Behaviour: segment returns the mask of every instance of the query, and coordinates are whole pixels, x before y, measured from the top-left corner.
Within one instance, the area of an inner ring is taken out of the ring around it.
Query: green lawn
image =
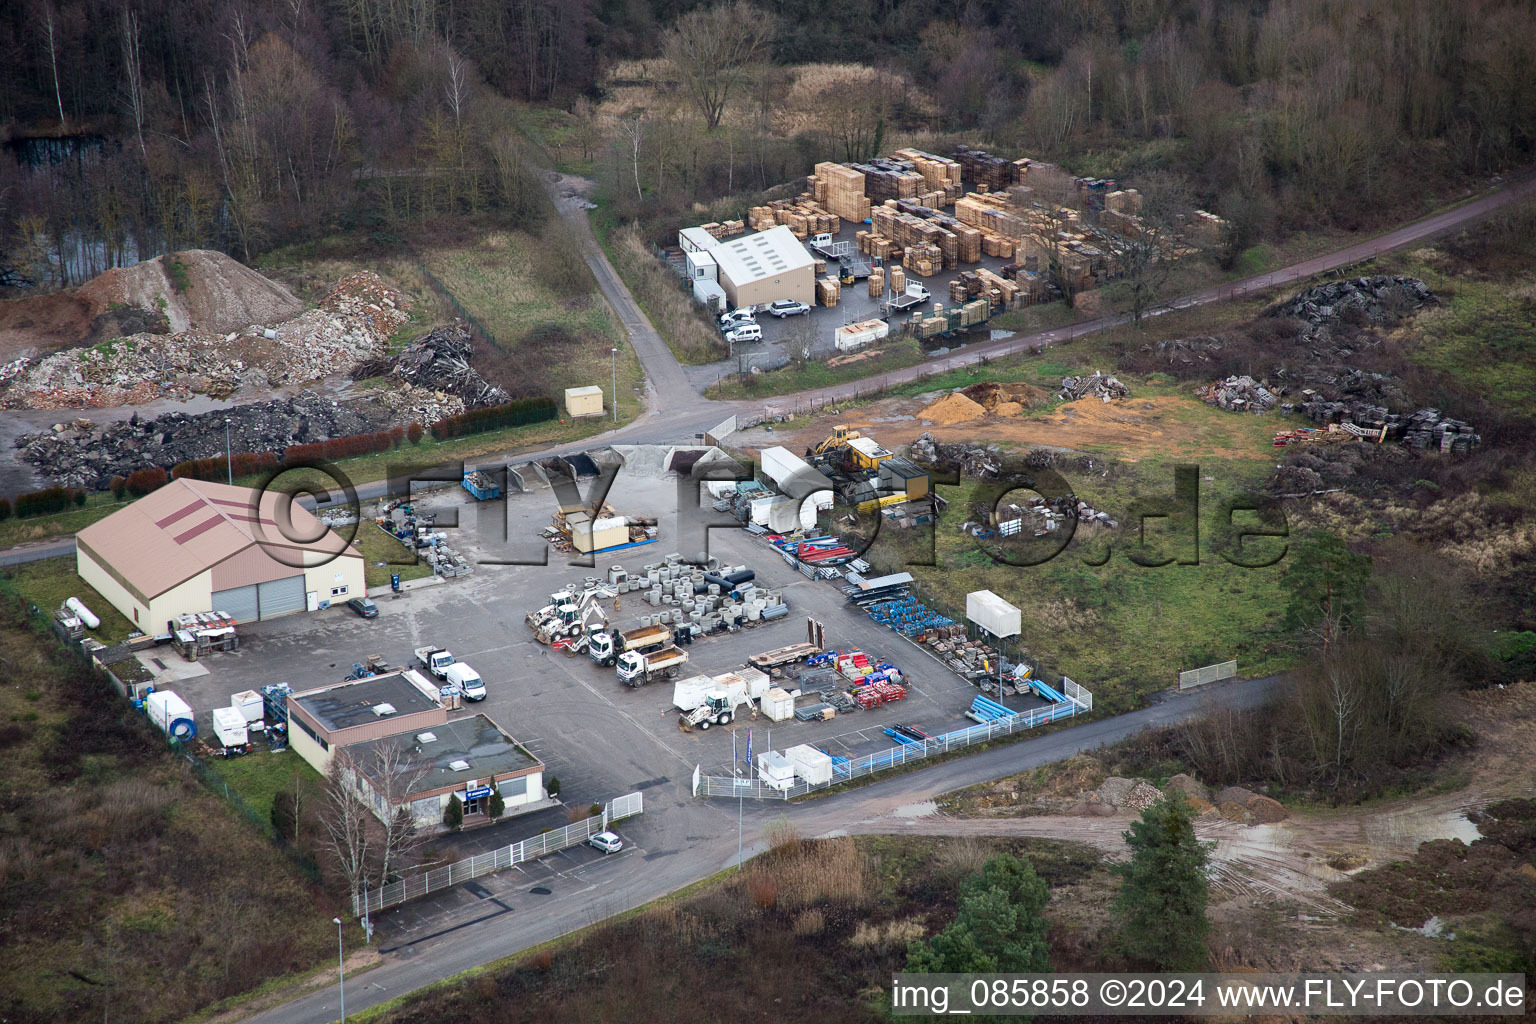
[[[297,791],[312,799],[320,790],[324,781],[318,772],[290,749],[277,753],[269,753],[261,743],[253,745],[253,754],[234,758],[209,758],[205,763],[211,774],[228,787],[229,791],[239,796],[265,822],[270,821],[271,806],[276,795],[281,790]]]
[[[365,583],[370,588],[389,584],[393,574],[398,573],[402,581],[417,579],[432,575],[431,566],[424,561],[416,561],[406,546],[371,520],[366,519],[359,524],[354,542],[365,558]]]
[[[87,635],[110,645],[122,642],[135,630],[135,626],[75,572],[76,561],[73,555],[20,564],[3,570],[6,582],[49,616],[69,597],[78,597],[101,621],[100,629],[86,631]]]
[[[1409,264],[1402,271],[1423,278],[1435,292],[1450,296],[1441,306],[1422,311],[1406,325],[1406,336],[1414,342],[1408,356],[1423,365],[1448,374],[1507,411],[1526,413],[1536,404],[1536,318],[1536,274],[1526,274],[1514,281],[1481,280],[1459,276],[1451,279],[1422,264]]]
[[[869,380],[872,391],[879,388],[879,375],[918,364],[924,357],[915,339],[900,337],[879,345],[878,354],[856,361],[831,367],[826,361],[817,360],[745,377],[734,375],[710,387],[706,393],[711,398],[734,399],[768,397],[861,380]]]

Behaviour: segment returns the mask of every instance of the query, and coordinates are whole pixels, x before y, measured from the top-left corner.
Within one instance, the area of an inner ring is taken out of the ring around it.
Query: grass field
[[[308,796],[318,793],[324,782],[320,774],[290,749],[279,753],[270,753],[259,743],[253,747],[253,754],[230,759],[210,758],[206,763],[209,771],[249,805],[264,822],[270,820],[272,804],[277,793],[284,790],[298,791]]]
[[[511,232],[496,232],[454,249],[428,249],[421,254],[428,268],[493,337],[511,371],[537,381],[536,390],[562,401],[564,388],[593,385],[602,386],[607,400],[614,368],[610,348],[617,347],[619,419],[623,423],[643,411],[643,371],[581,259],[570,260],[569,274],[579,275],[561,295],[544,278],[548,272],[535,268],[535,261],[552,258],[549,241]]]
[[[135,629],[134,625],[76,573],[76,560],[72,555],[36,561],[6,568],[0,572],[10,586],[49,616],[69,597],[77,597],[100,619],[101,627],[86,634],[109,645],[123,642]]]
[[[1406,260],[1401,271],[1421,277],[1433,290],[1449,297],[1440,306],[1422,311],[1402,329],[1410,343],[1409,359],[1454,377],[1507,411],[1527,413],[1536,405],[1536,349],[1530,342],[1536,335],[1536,273],[1524,273],[1512,280],[1484,280],[1463,276],[1448,276],[1425,264]]]
[[[13,1021],[133,1020],[153,1024],[181,1020],[201,1007],[259,986],[269,979],[309,968],[335,952],[334,907],[322,892],[304,881],[289,860],[197,780],[136,711],[79,661],[63,653],[46,633],[34,633],[9,600],[0,607],[0,657],[11,685],[0,686],[0,875],[4,887],[0,910],[0,1017]]]

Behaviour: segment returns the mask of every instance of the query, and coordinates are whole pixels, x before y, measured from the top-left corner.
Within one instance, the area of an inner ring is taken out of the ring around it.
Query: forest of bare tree
[[[632,187],[611,189],[621,216],[675,209],[795,178],[818,159],[859,157],[897,132],[978,141],[1000,151],[1057,161],[1076,173],[1125,178],[1160,170],[1188,179],[1194,198],[1236,224],[1239,242],[1321,225],[1360,229],[1421,207],[1428,195],[1520,166],[1536,142],[1536,14],[1517,0],[1283,0],[1236,6],[1208,0],[1001,0],[960,5],[866,0],[830,7],[796,0],[757,11],[743,4],[709,31],[710,5],[642,0],[252,0],[229,4],[185,4],[159,0],[24,0],[0,10],[0,111],[9,153],[0,163],[0,263],[45,286],[69,283],[103,266],[190,245],[215,246],[242,257],[325,233],[363,229],[390,238],[416,219],[448,213],[493,214],[518,222],[542,215],[527,163],[540,107],[564,117],[616,184],[627,166]],[[615,66],[667,57],[659,101],[600,124],[594,117]],[[689,53],[711,62],[705,75],[688,74]],[[809,78],[794,70],[812,62],[825,68]]]

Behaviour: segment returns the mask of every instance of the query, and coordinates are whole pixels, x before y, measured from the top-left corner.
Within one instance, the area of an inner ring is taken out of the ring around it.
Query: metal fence
[[[816,784],[797,782],[785,789],[776,788],[757,778],[703,775],[697,766],[693,775],[693,792],[694,796],[786,800],[902,765],[978,744],[1088,711],[1091,707],[1091,693],[1086,706],[1070,701],[1054,704],[924,740],[901,745],[856,759],[834,759],[831,781]]]
[[[359,916],[413,900],[443,889],[582,843],[608,828],[610,823],[643,813],[643,795],[639,791],[616,798],[605,805],[603,813],[556,830],[552,830],[489,852],[460,860],[442,867],[423,872],[366,892],[361,900],[354,898],[354,915]]]
[[[1237,664],[1234,660],[1180,672],[1178,678],[1178,690],[1184,690],[1235,677]]]

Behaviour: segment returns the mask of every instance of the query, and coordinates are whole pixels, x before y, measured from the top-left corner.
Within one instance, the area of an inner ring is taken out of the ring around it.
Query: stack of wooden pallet
[[[1104,206],[1107,211],[1123,214],[1140,214],[1142,206],[1142,197],[1137,189],[1125,189],[1109,192],[1104,195]]]
[[[1202,246],[1213,246],[1219,243],[1228,226],[1223,218],[1203,210],[1196,210],[1189,223],[1188,234],[1193,241]]]
[[[721,222],[712,222],[701,225],[710,235],[718,240],[722,240],[728,237],[743,233],[746,229],[744,222],[740,220],[732,220]]]
[[[916,171],[922,175],[929,190],[942,190],[949,184],[959,185],[962,180],[962,167],[957,161],[937,156],[933,154],[914,149],[902,149],[894,152],[894,156],[911,163]]]
[[[939,250],[941,267],[957,265],[959,252],[958,240],[953,233],[932,222],[915,215],[901,212],[890,203],[872,209],[872,227],[880,236],[891,239],[898,246],[907,249],[915,245],[931,246]]]
[[[984,254],[990,257],[1006,259],[1012,259],[1017,249],[1017,241],[1006,236],[987,232],[982,232],[982,250]]]
[[[990,190],[1000,191],[1023,181],[1030,169],[1032,163],[1027,159],[1009,161],[969,147],[958,146],[953,154],[961,169],[965,179]]]
[[[962,274],[960,278],[951,281],[949,285],[949,299],[952,304],[963,304],[971,298],[972,294],[969,290],[969,284],[964,278],[969,275]]]
[[[914,170],[912,164],[905,161],[882,159],[878,158],[870,163],[852,165],[853,169],[863,174],[865,193],[873,203],[891,199],[913,199],[923,192],[928,190],[923,175]]]
[[[957,262],[962,263],[978,263],[982,256],[983,232],[952,217],[941,215],[931,218],[931,222],[941,227],[955,236],[957,244]]]
[[[884,272],[883,268],[876,268],[871,271],[870,275],[867,279],[868,289],[868,297],[872,299],[878,299],[882,297],[884,289]]]
[[[1015,213],[1005,193],[970,193],[955,203],[954,216],[961,222],[989,233],[1015,239],[1021,238],[1030,233],[1031,227],[1026,218]]]
[[[810,185],[815,200],[836,216],[861,222],[869,218],[870,201],[867,197],[865,175],[857,169],[830,162],[816,164]]]
[[[797,237],[802,239],[814,234],[825,233],[837,234],[841,227],[841,219],[826,209],[808,195],[803,195],[793,200],[776,200],[768,206],[774,218],[768,226],[778,224],[787,225]]]
[[[1141,237],[1143,230],[1140,218],[1133,214],[1106,208],[1100,215],[1101,226],[1107,230],[1124,237],[1133,239]]]
[[[771,206],[755,206],[750,209],[747,219],[748,225],[755,231],[765,230],[774,226],[778,223],[774,210]]]
[[[906,246],[903,259],[903,268],[923,277],[929,277],[943,269],[943,253],[936,245],[918,243]]]
[[[892,294],[899,295],[904,293],[906,288],[906,277],[904,269],[900,266],[890,267],[889,274],[889,278]]]
[[[829,307],[837,305],[840,297],[840,284],[836,278],[828,276],[816,280],[816,298],[819,305]]]

